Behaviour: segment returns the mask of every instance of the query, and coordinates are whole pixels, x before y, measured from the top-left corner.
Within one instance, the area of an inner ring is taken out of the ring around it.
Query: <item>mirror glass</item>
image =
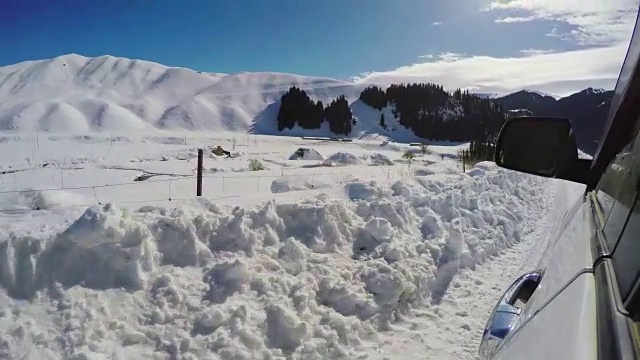
[[[573,166],[572,160],[577,158],[577,148],[570,121],[566,118],[544,117],[518,117],[509,119],[501,130],[496,150],[495,159],[497,165],[505,168],[547,177],[552,177],[556,176],[568,167]]]

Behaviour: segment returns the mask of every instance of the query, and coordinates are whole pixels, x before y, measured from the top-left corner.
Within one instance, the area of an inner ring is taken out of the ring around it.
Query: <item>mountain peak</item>
[[[552,94],[537,90],[529,89],[523,89],[523,91],[536,94],[545,97],[549,97],[553,98],[557,100],[558,99],[562,97]]]
[[[594,88],[590,87],[582,91],[585,92],[588,94],[601,94],[607,92],[608,90],[600,88]]]
[[[518,96],[523,96],[527,95],[532,96],[538,98],[542,97],[543,98],[551,98],[557,101],[560,97],[556,95],[551,94],[536,90],[530,89],[525,88],[508,94],[502,97],[513,96],[511,95]]]

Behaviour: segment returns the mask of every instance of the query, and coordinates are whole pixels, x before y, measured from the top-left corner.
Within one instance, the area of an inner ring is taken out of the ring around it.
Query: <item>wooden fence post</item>
[[[462,162],[463,168],[463,172],[466,172],[465,166],[466,156],[467,156],[466,154],[466,150],[463,150]]]
[[[203,157],[204,153],[203,149],[198,149],[198,154],[197,175],[197,196],[202,196],[202,185],[203,165]]]

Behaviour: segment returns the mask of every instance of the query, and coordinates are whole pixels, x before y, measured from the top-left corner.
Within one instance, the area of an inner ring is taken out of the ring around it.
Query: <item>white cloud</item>
[[[638,0],[492,0],[486,10],[515,10],[529,12],[529,17],[502,18],[495,22],[515,22],[530,21],[536,19],[545,19],[563,22],[576,28],[568,33],[551,33],[550,36],[557,36],[563,39],[574,40],[583,45],[607,45],[628,41],[634,26],[629,25],[635,23],[635,19],[638,8]]]
[[[496,23],[514,23],[527,22],[535,20],[537,18],[534,16],[529,16],[525,17],[510,17],[500,18],[495,20]]]
[[[497,23],[519,23],[541,19],[568,24],[569,31],[560,30],[567,27],[557,23],[546,35],[578,43],[588,48],[565,52],[541,49],[526,49],[520,51],[520,56],[506,58],[448,53],[421,56],[422,62],[405,66],[393,70],[367,73],[353,79],[359,82],[385,84],[403,82],[431,82],[441,84],[449,89],[461,88],[484,93],[504,93],[526,88],[552,93],[563,96],[589,87],[614,88],[632,34],[639,0],[491,0],[485,11],[503,10]],[[507,10],[513,10],[516,17],[506,17]]]
[[[395,70],[363,74],[354,80],[358,82],[384,84],[402,82],[432,82],[440,84],[449,89],[461,88],[479,92],[502,93],[527,88],[543,91],[559,95],[566,95],[590,86],[594,87],[613,88],[629,45],[623,43],[614,46],[588,49],[559,53],[549,53],[524,50],[525,56],[521,57],[501,58],[486,56],[464,56],[459,54],[447,53],[432,57],[430,61],[401,67]]]
[[[435,57],[444,62],[448,62],[448,63],[457,61],[461,60],[464,56],[464,54],[453,53],[451,52],[447,52],[439,55]]]
[[[560,23],[554,26],[547,35],[578,43],[588,48],[564,52],[548,49],[528,49],[520,50],[521,55],[507,58],[449,53],[421,56],[421,62],[392,70],[366,73],[354,79],[358,82],[384,84],[407,82],[434,82],[450,89],[460,88],[483,93],[504,93],[527,88],[563,96],[590,87],[610,89],[614,87],[627,50],[635,22],[638,0],[489,0],[490,4],[485,10],[514,10],[518,17],[501,17],[495,22],[508,23],[518,23],[540,19],[552,20],[571,25],[571,31],[561,31]]]
[[[438,26],[443,25],[443,22],[439,21],[435,21],[437,22],[434,22],[430,25],[434,26]]]
[[[546,54],[552,53],[554,52],[553,50],[535,49],[524,49],[526,50],[522,50],[519,52],[526,56],[532,56]]]

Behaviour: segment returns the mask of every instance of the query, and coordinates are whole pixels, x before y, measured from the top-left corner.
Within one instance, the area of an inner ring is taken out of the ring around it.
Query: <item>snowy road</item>
[[[544,193],[540,206],[531,208],[531,214],[537,221],[526,224],[528,234],[524,236],[523,240],[473,269],[465,269],[459,273],[443,299],[441,306],[436,309],[428,309],[416,311],[417,318],[407,320],[408,325],[395,329],[386,339],[379,358],[384,359],[476,359],[478,346],[489,313],[506,288],[522,273],[544,266],[546,256],[553,246],[551,242],[554,234],[561,230],[564,215],[579,199],[584,190],[584,185],[551,179],[543,189]]]

